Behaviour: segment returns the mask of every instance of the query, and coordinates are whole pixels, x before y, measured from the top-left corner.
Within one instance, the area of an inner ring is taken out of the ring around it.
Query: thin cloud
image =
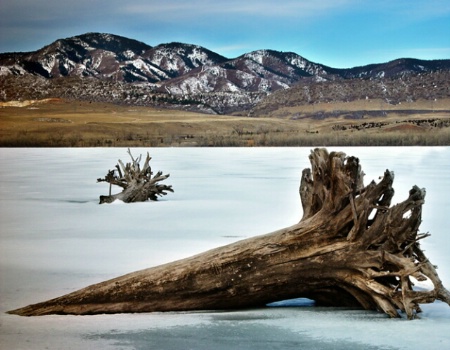
[[[159,2],[154,3],[148,1],[130,4],[126,2],[122,7],[122,11],[130,14],[153,15],[159,14],[164,15],[169,15],[173,17],[179,17],[183,16],[187,18],[192,17],[214,16],[221,15],[240,15],[247,16],[251,15],[269,17],[283,17],[288,16],[305,17],[316,16],[319,14],[347,6],[356,0],[323,0],[319,2],[305,1],[289,1],[277,2],[266,0],[248,0],[244,2],[241,0],[233,0],[225,2],[195,0],[190,2],[182,1],[172,1],[163,3]]]
[[[380,61],[376,62],[370,62],[373,63],[377,63],[389,61],[394,59],[403,58],[414,58],[427,60],[442,59],[449,59],[450,55],[450,47],[423,47],[421,48],[406,48],[400,49],[378,50],[372,50],[368,52],[368,55],[372,57],[378,57]]]
[[[448,59],[450,56],[450,47],[443,47],[439,48],[417,48],[407,49],[403,51],[403,57],[407,56],[408,57],[412,57],[426,59],[436,59],[436,57],[440,57],[440,59]]]
[[[406,6],[402,11],[406,16],[414,20],[429,20],[435,18],[444,17],[450,15],[450,2],[447,0],[435,0],[431,1],[419,1],[414,7],[410,7]]]
[[[230,58],[233,57],[240,55],[245,52],[250,51],[252,50],[252,46],[248,44],[237,44],[233,45],[228,45],[216,47],[211,46],[209,49],[222,55]]]
[[[363,3],[363,8],[373,13],[380,13],[390,18],[397,18],[402,21],[419,21],[448,16],[450,13],[450,2],[447,0],[414,0],[414,3],[410,0],[400,0],[396,1],[388,0],[379,0],[375,1],[367,1]],[[361,5],[361,1],[356,1],[356,4]]]

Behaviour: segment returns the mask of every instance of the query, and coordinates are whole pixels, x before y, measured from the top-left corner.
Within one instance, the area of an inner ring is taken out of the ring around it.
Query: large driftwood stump
[[[98,178],[96,182],[108,182],[110,185],[108,196],[100,196],[100,204],[105,203],[111,203],[117,199],[121,200],[126,203],[135,202],[141,202],[149,200],[157,200],[159,196],[167,195],[167,191],[173,192],[172,186],[157,183],[166,179],[171,175],[163,175],[161,171],[157,172],[154,176],[149,163],[151,159],[148,152],[142,168],[140,167],[141,155],[135,159],[132,155],[129,148],[127,153],[131,156],[132,163],[128,163],[124,165],[120,158],[114,170],[109,170],[107,174],[104,178]],[[112,184],[122,188],[122,192],[112,195],[111,190]]]
[[[310,155],[311,169],[305,169],[302,174],[300,192],[303,208],[303,217],[299,223],[272,233],[240,241],[185,259],[135,272],[87,287],[61,297],[9,312],[20,315],[126,313],[138,312],[219,309],[234,309],[263,306],[270,302],[299,297],[312,298],[320,305],[357,306],[370,310],[379,310],[392,317],[399,317],[403,312],[411,320],[420,310],[419,304],[433,302],[437,299],[450,304],[450,294],[443,286],[434,267],[420,248],[418,241],[428,235],[418,233],[426,190],[414,186],[406,200],[392,207],[394,173],[387,170],[380,182],[363,186],[363,177],[358,158],[348,157],[343,153],[333,152],[329,154],[326,149],[316,149]],[[414,282],[428,280],[434,286],[428,290],[414,289]]]

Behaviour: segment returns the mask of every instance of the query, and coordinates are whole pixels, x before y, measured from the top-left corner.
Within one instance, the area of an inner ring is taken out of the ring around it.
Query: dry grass
[[[21,102],[22,107],[4,105],[0,107],[0,147],[64,147],[120,146],[297,146],[358,145],[450,145],[450,114],[444,110],[449,109],[449,101],[438,106],[428,101],[418,103],[408,107],[417,110],[428,110],[428,113],[407,115],[396,112],[407,107],[395,106],[390,110],[380,104],[386,115],[382,117],[366,118],[357,120],[341,117],[318,120],[305,117],[310,113],[321,109],[325,111],[357,111],[367,109],[367,103],[360,101],[349,103],[329,104],[299,107],[293,107],[280,113],[277,118],[251,118],[239,116],[218,116],[144,107],[121,106],[112,104],[69,101],[58,99],[50,99],[41,101]],[[420,120],[428,118],[436,118],[447,123],[440,127],[429,125],[418,126],[404,121],[413,119]],[[351,125],[360,125],[371,121],[388,123],[382,126],[360,130],[351,129]],[[294,114],[303,115],[296,120],[285,116]]]

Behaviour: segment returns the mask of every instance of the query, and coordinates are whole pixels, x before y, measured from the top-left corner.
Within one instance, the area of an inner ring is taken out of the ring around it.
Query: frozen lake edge
[[[371,348],[443,348],[450,346],[448,332],[450,313],[447,306],[437,303],[426,306],[421,320],[410,322],[385,319],[384,315],[357,310],[326,310],[315,308],[272,308],[224,313],[183,313],[128,315],[109,315],[90,317],[52,316],[40,318],[24,318],[3,314],[8,310],[53,297],[111,277],[187,256],[240,239],[272,231],[298,221],[300,214],[298,187],[301,170],[309,165],[307,159],[309,148],[189,149],[149,149],[154,169],[172,173],[168,181],[176,191],[157,203],[97,205],[98,196],[106,192],[105,186],[94,182],[116,164],[118,158],[127,159],[126,149],[0,149],[0,158],[5,166],[1,170],[1,286],[0,347],[5,348],[28,348],[31,342],[34,348],[68,348],[79,349],[88,347],[107,348],[162,348],[161,342],[166,341],[166,348],[178,348],[185,343],[194,348],[230,348],[237,344],[249,349],[298,347],[307,338],[317,348],[328,349],[327,345],[342,341],[342,347]],[[421,230],[433,234],[423,243],[432,262],[440,266],[438,272],[447,287],[450,281],[446,219],[450,204],[444,190],[450,188],[449,171],[450,147],[408,148],[339,148],[348,154],[359,157],[368,182],[379,177],[386,168],[394,170],[396,175],[394,203],[402,200],[414,184],[428,189]],[[409,337],[399,344],[398,333]],[[135,149],[133,154],[145,153],[148,149]],[[131,230],[128,218],[134,218]]]

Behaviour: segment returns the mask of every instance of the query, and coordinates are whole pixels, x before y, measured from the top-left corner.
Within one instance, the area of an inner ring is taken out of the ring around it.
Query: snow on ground
[[[319,308],[305,304],[231,312],[161,313],[122,315],[21,317],[4,313],[9,310],[58,296],[91,284],[126,273],[192,255],[214,247],[259,234],[270,232],[297,222],[301,216],[298,188],[302,169],[309,166],[308,160],[309,148],[176,148],[132,149],[134,155],[151,151],[153,170],[172,174],[167,181],[176,190],[157,202],[129,204],[119,203],[98,205],[98,196],[108,192],[108,184],[95,182],[117,163],[117,159],[129,160],[124,148],[61,149],[4,149],[0,150],[0,285],[0,349],[261,349],[265,348],[364,349],[450,349],[450,307],[438,302],[423,307],[422,319],[413,321],[387,319],[383,314],[358,310]],[[387,168],[396,172],[394,203],[403,200],[413,185],[427,188],[421,231],[433,234],[421,244],[433,263],[439,266],[438,271],[446,286],[450,287],[450,265],[447,215],[450,211],[448,192],[450,185],[450,147],[412,148],[344,148],[346,153],[360,158],[367,182],[382,175]]]

